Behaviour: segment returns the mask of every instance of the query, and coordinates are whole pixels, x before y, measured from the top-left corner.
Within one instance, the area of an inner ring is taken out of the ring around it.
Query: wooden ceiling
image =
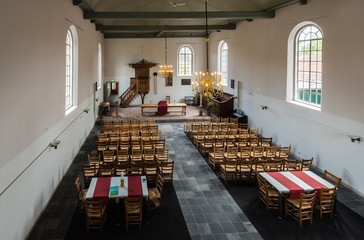
[[[84,19],[88,19],[96,25],[96,29],[104,34],[104,38],[156,38],[165,36],[164,32],[166,31],[167,37],[205,37],[205,0],[73,0],[73,4],[79,6],[83,11],[83,15]],[[255,19],[270,19],[275,17],[275,10],[294,4],[299,4],[303,5],[307,4],[307,0],[208,0],[208,28],[209,32],[225,30],[236,30],[236,24],[242,21],[252,21]]]

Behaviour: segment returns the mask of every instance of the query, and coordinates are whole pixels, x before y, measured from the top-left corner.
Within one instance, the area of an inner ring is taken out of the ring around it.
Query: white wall
[[[0,231],[3,239],[24,239],[49,200],[53,192],[64,175],[94,124],[95,117],[93,110],[93,91],[92,84],[97,81],[97,43],[103,41],[103,37],[95,31],[95,26],[82,18],[82,11],[77,7],[72,5],[72,0],[65,1],[47,0],[31,1],[21,0],[17,1],[5,0],[1,2],[0,15],[0,50],[1,54],[0,61],[1,82],[0,95],[0,108],[2,112],[0,120],[0,135],[3,139],[0,145],[0,151],[2,155],[0,161]],[[70,115],[65,116],[65,43],[67,30],[71,23],[66,18],[73,22],[77,29],[79,47],[78,78],[78,106]],[[52,149],[47,145],[56,138],[62,141],[57,150]],[[92,109],[87,115],[82,110],[86,108]],[[98,90],[97,96],[102,97],[102,91]]]
[[[119,96],[130,86],[130,77],[135,77],[135,71],[128,64],[137,62],[144,58],[148,61],[165,65],[164,47],[165,41],[162,37],[161,39],[105,39],[105,72],[104,77],[106,81],[114,80],[119,81]],[[181,79],[189,79],[194,80],[194,76],[186,77],[177,76],[177,52],[179,47],[183,44],[189,45],[194,51],[195,71],[199,71],[206,70],[206,52],[204,38],[192,38],[188,39],[178,38],[167,38],[168,52],[168,65],[173,65],[174,74],[173,79],[173,86],[169,87],[165,87],[165,79],[158,76],[157,94],[154,95],[153,72],[159,72],[159,65],[150,69],[150,92],[145,97],[145,103],[156,103],[165,98],[166,95],[171,96],[171,102],[184,102],[184,96],[192,96],[192,85],[181,85]],[[138,94],[131,103],[131,105],[136,105],[141,103],[141,98]]]
[[[362,175],[364,147],[364,143],[352,143],[347,135],[352,134],[364,137],[364,110],[363,106],[364,78],[363,58],[364,50],[362,42],[364,35],[363,23],[364,17],[361,13],[364,9],[364,2],[357,0],[347,0],[344,5],[340,0],[310,0],[307,5],[294,5],[277,11],[275,19],[267,20],[257,20],[239,23],[236,31],[224,31],[211,35],[210,55],[211,68],[216,67],[216,53],[217,45],[220,40],[226,40],[229,44],[229,77],[243,82],[243,99],[241,103],[245,112],[249,117],[249,123],[253,128],[259,127],[263,136],[273,136],[276,143],[284,145],[292,144],[292,151],[299,156],[305,158],[314,156],[314,164],[321,169],[325,169],[343,178],[343,182],[358,191],[364,194],[364,175]],[[287,58],[288,35],[298,23],[309,20],[319,25],[323,31],[324,36],[323,45],[323,87],[322,108],[320,112],[286,102]],[[268,105],[268,110],[262,110],[259,105]]]

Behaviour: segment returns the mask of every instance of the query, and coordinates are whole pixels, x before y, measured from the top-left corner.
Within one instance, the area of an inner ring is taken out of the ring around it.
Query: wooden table
[[[128,190],[129,192],[128,183],[128,178],[126,175],[124,178],[124,187],[122,188],[120,187],[120,183],[121,177],[111,177],[110,184],[107,188],[109,190],[105,191],[105,196],[101,196],[101,197],[110,198],[108,199],[115,198],[124,198],[128,196]],[[96,184],[99,178],[92,178],[91,182],[86,195],[86,199],[93,199],[96,186]],[[141,177],[141,181],[143,197],[147,198],[148,196],[148,189],[146,176],[139,176]],[[110,195],[110,187],[112,187],[113,186],[118,186],[118,194]],[[107,177],[102,177],[105,178]]]
[[[187,105],[184,103],[168,103],[168,112],[179,112],[183,115],[187,115],[186,114]],[[158,109],[158,104],[140,104],[141,110],[141,115],[144,116],[144,113],[153,113],[157,111]],[[144,111],[147,109],[152,109],[151,108],[156,110],[153,111]]]
[[[334,188],[335,186],[329,182],[314,173],[310,171],[283,171],[279,172],[264,172],[258,173],[278,191],[280,200],[280,214],[281,216],[282,209],[281,202],[283,197],[287,197],[295,199],[300,198],[301,193],[312,193],[316,191],[319,195],[321,188]]]

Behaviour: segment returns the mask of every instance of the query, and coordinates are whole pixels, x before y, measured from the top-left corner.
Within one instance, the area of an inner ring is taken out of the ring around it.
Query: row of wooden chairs
[[[127,119],[125,120],[105,120],[103,123],[104,126],[111,125],[145,125],[156,125],[156,120],[139,120]]]
[[[303,160],[302,159],[303,163],[298,163],[298,160],[292,160],[282,159],[273,161],[261,161],[249,159],[238,159],[228,155],[224,156],[220,163],[220,174],[221,178],[225,180],[226,184],[230,180],[234,181],[235,184],[238,179],[243,180],[249,180],[255,179],[254,175],[255,177],[260,172],[283,171],[295,171],[310,170],[312,163],[312,159]]]
[[[143,163],[145,162],[137,163],[118,163],[110,164],[90,165],[82,165],[82,169],[85,185],[88,186],[91,181],[92,177],[101,177],[120,176],[122,173],[126,176],[142,175],[146,175],[148,182],[154,182],[157,172],[159,172],[163,178],[165,182],[172,182],[173,178],[174,163],[173,161],[169,162],[153,162]]]
[[[186,119],[186,124],[193,124],[197,125],[201,124],[216,123],[238,123],[238,118],[226,117],[227,118],[220,117],[218,118],[200,118]]]
[[[108,151],[103,151],[102,155],[92,156],[88,155],[88,160],[89,164],[96,165],[112,163],[137,163],[144,162],[144,163],[168,161],[169,153],[169,148],[145,149],[140,149],[132,148],[130,155],[128,150]]]
[[[204,155],[212,152],[215,147],[226,147],[224,148],[233,147],[271,147],[272,143],[272,138],[260,137],[238,137],[237,139],[235,135],[217,135],[213,136],[207,135],[201,136],[203,135],[196,135],[193,139],[194,144],[199,150]],[[275,148],[279,151],[278,147]]]
[[[116,151],[120,150],[139,149],[157,149],[164,148],[165,146],[165,139],[161,139],[157,138],[155,139],[151,138],[147,139],[135,138],[134,139],[126,140],[114,140],[100,141],[96,141],[96,145],[98,152],[102,152],[108,150]]]
[[[282,161],[285,160],[289,161],[290,151],[290,146],[288,147],[279,146],[279,151],[277,146],[261,147],[262,146],[253,147],[240,147],[232,146],[224,147],[226,146],[218,147],[215,146],[213,152],[209,152],[209,163],[215,171],[215,165],[221,163],[223,159],[242,160],[247,161],[245,162],[251,161],[255,164],[273,163],[282,164]]]
[[[239,134],[240,132],[245,133],[250,133],[250,129],[248,129],[246,124],[230,123],[222,123],[220,124],[198,125],[191,125],[185,124],[184,126],[184,130],[187,135],[191,138],[190,134],[191,135],[193,136],[193,135],[197,134],[198,131],[208,132],[209,131],[228,130],[237,130]]]
[[[159,129],[158,125],[106,125],[102,127],[102,132],[106,133],[117,132],[147,132],[147,131],[151,132],[155,132],[159,130]]]
[[[114,131],[104,132],[99,132],[98,135],[98,139],[99,141],[118,140],[124,140],[136,138],[142,138],[142,139],[146,138],[146,139],[159,137],[160,139],[161,132],[156,129],[154,130],[146,129],[145,131],[137,130]]]

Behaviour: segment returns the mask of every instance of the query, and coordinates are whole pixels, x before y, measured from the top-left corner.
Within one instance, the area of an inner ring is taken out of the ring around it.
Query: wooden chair
[[[126,163],[126,165],[129,161],[129,153],[127,149],[122,149],[117,151],[116,160],[117,163]]]
[[[107,150],[108,148],[108,146],[107,141],[96,141],[96,143],[97,149],[99,153]]]
[[[273,163],[278,164],[279,170],[279,171],[283,171],[284,167],[284,159],[278,158],[276,159],[272,158],[274,159],[270,159],[269,158],[268,163]]]
[[[120,136],[119,132],[117,132],[113,131],[113,132],[109,134],[109,140],[112,141],[118,141],[120,137]],[[115,130],[114,128],[113,130]]]
[[[326,169],[324,172],[324,176],[323,178],[328,181],[334,184],[337,190],[338,189],[339,189],[340,184],[342,179],[329,172]]]
[[[122,171],[125,177],[127,174],[128,163],[126,162],[118,162],[118,163],[114,165],[114,169],[115,173],[114,171],[115,176],[121,176]]]
[[[252,136],[248,138],[248,146],[253,147],[258,147],[259,145],[259,138],[255,136]]]
[[[320,193],[319,203],[318,206],[320,214],[320,218],[322,219],[322,215],[325,213],[330,213],[330,217],[332,218],[333,217],[335,201],[336,189],[335,187],[333,188],[321,188]]]
[[[118,139],[114,140],[111,140],[111,138],[108,142],[108,149],[111,151],[117,151],[119,148],[119,141]]]
[[[106,126],[112,126],[113,125],[113,121],[111,120],[104,120],[103,125]]]
[[[310,220],[310,224],[312,224],[313,214],[313,208],[316,197],[316,192],[315,192],[311,194],[301,194],[300,198],[298,199],[286,199],[285,206],[285,214],[287,217],[287,214],[291,216],[300,223],[300,227],[302,227],[302,221],[306,220]]]
[[[110,177],[115,175],[114,171],[114,167],[113,164],[100,164],[99,171],[99,177]]]
[[[269,138],[265,137],[259,137],[259,146],[268,147],[270,147],[272,144],[272,137]]]
[[[133,147],[132,151],[132,155],[131,153],[130,158],[132,164],[142,164],[143,162],[143,150],[141,149],[134,149]]]
[[[104,224],[106,220],[106,206],[104,206],[102,201],[95,201],[85,200],[86,217],[87,229],[88,234],[90,234],[90,229],[99,229],[100,233],[102,234]]]
[[[148,183],[152,183],[156,181],[156,177],[158,170],[158,163],[156,162],[146,162],[148,163],[144,163],[144,174],[146,175],[147,181]]]
[[[224,161],[221,163],[220,168],[220,175],[225,181],[225,183],[228,183],[229,180],[233,180],[235,184],[236,182],[237,164],[237,158],[234,159],[230,158],[224,158]]]
[[[263,155],[264,159],[268,160],[268,161],[276,158],[277,147],[275,146],[266,146],[265,148],[265,152],[264,150]]]
[[[149,216],[151,215],[151,211],[158,208],[161,209],[161,205],[162,195],[163,191],[164,181],[161,175],[159,174],[157,174],[155,182],[155,187],[153,188],[149,188],[148,191],[148,208]]]
[[[259,135],[259,128],[255,128],[257,129],[249,129],[249,133],[250,137],[254,136],[258,137]]]
[[[301,167],[298,163],[298,160],[295,160],[283,159],[284,163],[283,167],[283,171],[300,171]]]
[[[127,169],[126,174],[128,176],[139,176],[143,174],[143,165],[129,165]]]
[[[156,155],[155,155],[157,162],[164,162],[168,161],[169,151],[168,147],[167,149],[162,149],[158,148],[156,151]]]
[[[238,159],[237,170],[237,176],[239,176],[239,179],[242,180],[251,180],[252,162],[250,158],[240,158]]]
[[[98,135],[98,141],[105,142],[107,142],[109,139],[106,133],[103,133],[99,132]]]
[[[88,189],[82,189],[81,176],[79,175],[76,180],[75,183],[76,191],[78,199],[78,201],[77,208],[79,213],[85,211],[84,202],[86,200],[86,196],[87,192]]]
[[[209,154],[209,165],[212,165],[213,169],[214,171],[216,167],[216,164],[221,164],[223,162],[224,158],[225,148],[223,147],[214,147],[214,151],[210,153]]]
[[[301,159],[301,164],[300,162],[301,170],[302,171],[306,171],[311,170],[313,160],[313,156],[311,159]]]
[[[268,187],[268,185],[267,181],[258,174],[256,174],[256,176],[258,184],[258,190],[259,200],[265,204],[266,206],[266,211],[269,211],[269,209],[279,209],[279,195],[277,191],[273,189]]]
[[[121,130],[119,136],[119,140],[120,142],[127,141],[129,144],[130,138],[129,130]]]
[[[99,167],[101,160],[100,155],[94,156],[90,156],[88,153],[88,161],[89,165],[93,165],[97,166],[97,168]]]
[[[214,139],[211,139],[209,135],[205,136],[203,141],[200,144],[200,150],[203,155],[209,154],[210,151],[211,153],[214,145]]]
[[[99,167],[95,165],[82,165],[82,169],[84,182],[85,188],[89,188],[88,187],[90,183],[92,178],[98,176],[98,169]]]
[[[154,163],[155,161],[155,152],[154,148],[150,149],[144,149],[143,154],[143,160],[144,164],[150,163]]]
[[[124,199],[125,205],[126,226],[127,231],[129,231],[129,225],[139,225],[139,229],[141,232],[142,216],[142,203],[143,199],[142,196],[138,196],[140,197],[127,197]]]
[[[267,172],[280,171],[280,165],[277,163],[267,163],[263,164],[263,166],[264,172]]]
[[[164,149],[165,147],[165,139],[155,139],[157,140],[153,140],[154,147],[156,151],[159,149]]]
[[[168,182],[172,182],[173,180],[173,179],[174,161],[169,162],[165,161],[159,161],[158,164],[158,171],[162,177],[165,183]]]
[[[287,147],[282,147],[280,144],[279,148],[279,152],[278,150],[276,156],[278,158],[289,159],[291,147],[291,145],[290,145]]]
[[[106,164],[110,164],[114,163],[116,158],[115,153],[116,152],[112,151],[106,150],[108,151],[104,151],[103,154],[103,163]]]
[[[127,150],[125,151],[129,152],[130,146],[130,141],[128,140],[120,140],[119,145],[119,150]]]

